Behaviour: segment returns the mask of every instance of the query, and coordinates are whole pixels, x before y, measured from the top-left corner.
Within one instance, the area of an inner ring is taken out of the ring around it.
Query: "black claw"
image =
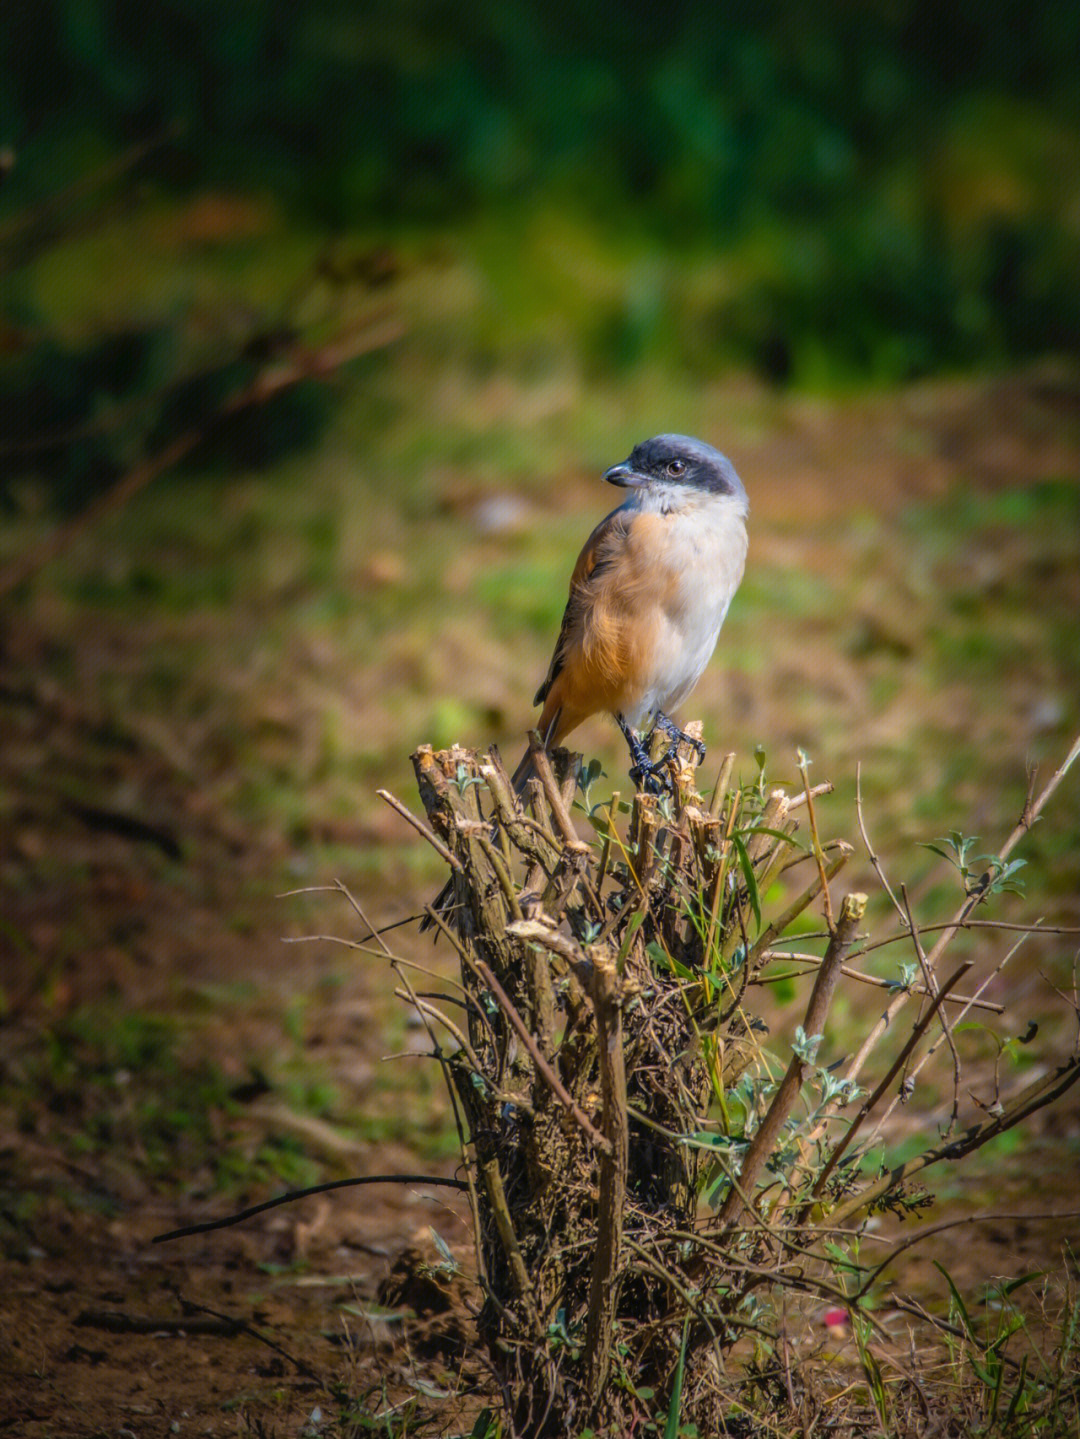
[[[648,742],[641,739],[626,723],[621,715],[615,716],[627,742],[632,762],[629,775],[636,787],[644,789],[649,794],[658,795],[671,786],[670,778],[666,771],[666,767],[675,750],[674,744],[665,755],[655,762],[650,760]]]
[[[630,776],[637,788],[643,788],[649,794],[658,795],[666,791],[673,792],[673,784],[668,765],[675,752],[674,744],[663,756],[654,761],[649,759],[647,747],[639,741],[637,754],[633,756],[636,761],[630,771]]]
[[[646,766],[632,766],[629,772],[630,777],[636,788],[641,789],[651,795],[658,796],[670,787],[669,777],[661,773],[659,768],[650,763]]]
[[[702,741],[690,736],[677,727],[667,716],[660,712],[656,716],[655,727],[660,729],[674,740],[669,756],[674,753],[675,749],[680,741],[692,747],[698,756],[699,762],[703,762],[706,754],[706,747]]]

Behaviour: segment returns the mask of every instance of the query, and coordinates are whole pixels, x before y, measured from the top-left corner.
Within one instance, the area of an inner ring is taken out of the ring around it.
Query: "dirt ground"
[[[120,728],[58,670],[46,596],[10,615],[0,630],[0,767],[4,946],[0,1134],[0,1430],[26,1439],[372,1433],[360,1416],[390,1409],[422,1434],[426,1405],[454,1432],[441,1398],[459,1382],[471,1294],[464,1281],[448,1296],[432,1229],[468,1263],[469,1227],[462,1195],[416,1183],[348,1189],[263,1213],[239,1226],[155,1245],[152,1237],[313,1181],[305,1170],[290,1182],[281,1154],[314,1158],[321,1178],[397,1172],[453,1176],[449,1149],[412,1143],[399,1111],[409,1080],[384,1079],[387,1052],[423,1046],[423,1035],[386,1031],[389,983],[374,961],[358,957],[345,966],[332,947],[283,945],[312,924],[271,897],[289,883],[328,883],[329,875],[294,875],[294,848],[282,833],[247,828],[144,732]],[[1021,1217],[945,1234],[902,1273],[896,1292],[927,1294],[935,1281],[932,1258],[945,1259],[958,1284],[1036,1269],[1075,1273],[1078,1225],[1022,1217],[1075,1209],[1080,1106],[1073,1097],[1026,1131],[1024,1161],[980,1173],[964,1198]],[[1060,413],[1077,395],[1047,382],[1043,392],[966,391],[934,400],[935,450],[877,468],[877,482],[904,496],[945,493],[960,474],[981,484],[1080,473],[1080,433]],[[56,1052],[65,1017],[99,1001],[132,1014],[175,1008],[177,975],[196,1023],[151,1059],[165,1083],[180,1086],[208,1059],[225,1088],[207,1098],[199,1137],[168,1152],[191,1163],[182,1178],[154,1159],[147,1121],[124,1110],[140,1054],[86,1042],[82,1068],[78,1033]],[[764,528],[779,513],[839,514],[867,458],[888,445],[893,408],[877,402],[847,411],[790,404],[785,424],[760,442],[776,479],[757,504]],[[384,1127],[359,1140],[300,1105],[281,1106],[258,1066],[284,1047],[310,1077],[323,1074],[357,1109],[371,1108]],[[334,842],[359,853],[402,838],[390,814],[335,823]],[[233,1148],[251,1160],[223,1195],[210,1149]],[[383,1286],[395,1262],[412,1253],[429,1264],[428,1282]],[[357,896],[377,914],[389,883],[384,874],[358,884]],[[127,802],[105,806],[88,797],[101,773]],[[434,1093],[424,1100],[432,1134],[446,1127],[446,1110]],[[260,1146],[270,1132],[278,1137],[277,1169],[260,1168]],[[215,1014],[215,996],[250,987]],[[907,396],[905,425],[926,400]],[[390,1312],[405,1305],[419,1316],[406,1322]]]

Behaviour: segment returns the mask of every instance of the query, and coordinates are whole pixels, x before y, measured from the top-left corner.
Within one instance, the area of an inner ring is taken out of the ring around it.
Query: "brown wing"
[[[562,670],[566,653],[581,621],[584,590],[588,583],[610,563],[617,548],[625,538],[629,521],[622,506],[603,519],[590,535],[580,553],[571,577],[569,595],[563,616],[559,634],[547,675],[534,697],[534,706],[543,703],[554,681]]]

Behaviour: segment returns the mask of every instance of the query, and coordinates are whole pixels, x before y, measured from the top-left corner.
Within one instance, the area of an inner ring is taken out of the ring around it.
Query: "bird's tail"
[[[511,782],[515,795],[520,799],[529,781],[536,774],[532,748],[526,750],[511,778]]]
[[[537,730],[543,750],[546,755],[567,731],[561,724],[563,709],[561,705],[548,716],[548,710],[546,705]],[[511,777],[511,783],[517,798],[521,797],[530,779],[536,775],[533,747],[531,743]],[[546,726],[542,723],[547,716]]]

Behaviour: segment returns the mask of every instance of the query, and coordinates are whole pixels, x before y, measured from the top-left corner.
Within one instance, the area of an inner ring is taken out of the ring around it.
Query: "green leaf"
[[[479,1413],[470,1434],[470,1439],[487,1439],[495,1433],[492,1409],[484,1407]]]
[[[999,1291],[1002,1297],[1008,1296],[1024,1285],[1044,1277],[1045,1271],[1031,1271],[1031,1272],[1004,1282],[1000,1287]]]
[[[1006,1434],[1012,1431],[1012,1422],[1027,1405],[1023,1402],[1027,1397],[1027,1388],[1026,1381],[1029,1355],[1024,1355],[1021,1361],[1017,1384],[1001,1427],[1001,1432]]]
[[[792,1049],[799,1059],[808,1064],[815,1063],[818,1051],[823,1039],[823,1034],[808,1036],[802,1025],[797,1025],[794,1039],[792,1043]]]
[[[802,848],[809,854],[811,846],[801,844],[793,835],[765,826],[756,825],[744,830],[738,831],[739,837],[750,837],[761,834],[769,836],[789,844],[794,848]]]
[[[455,1273],[460,1267],[448,1245],[433,1227],[429,1225],[429,1231],[435,1245],[442,1257],[445,1266]]]
[[[672,973],[677,977],[687,981],[693,981],[699,977],[692,969],[673,957],[667,954],[660,943],[652,940],[646,947],[646,953],[654,966],[663,972]]]
[[[685,1359],[688,1331],[689,1315],[684,1320],[680,1352],[674,1376],[672,1393],[664,1433],[664,1439],[678,1439],[679,1421],[685,1364]]]
[[[761,909],[757,882],[752,863],[745,844],[738,834],[733,834],[732,839],[743,875],[746,886],[748,898],[755,917],[758,930],[761,930]]]
[[[644,920],[644,910],[638,910],[628,921],[616,960],[620,964],[624,961],[633,941],[634,937]]]
[[[934,1259],[933,1263],[945,1279],[964,1328],[969,1338],[975,1340],[975,1332],[973,1323],[959,1291],[951,1277],[939,1261]]]

